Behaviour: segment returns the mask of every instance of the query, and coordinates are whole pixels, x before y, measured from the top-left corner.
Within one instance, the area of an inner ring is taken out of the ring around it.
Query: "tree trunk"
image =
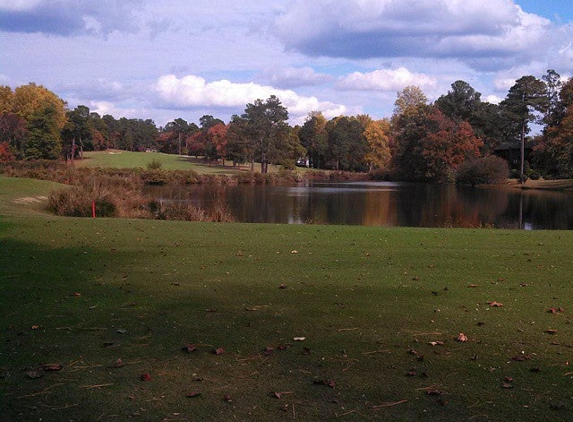
[[[520,182],[523,186],[525,182],[524,177],[525,145],[525,120],[522,120],[521,137],[521,141],[520,162]]]

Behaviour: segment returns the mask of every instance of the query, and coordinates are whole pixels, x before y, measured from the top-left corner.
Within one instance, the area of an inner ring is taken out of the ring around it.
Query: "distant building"
[[[520,141],[508,141],[504,142],[494,149],[494,155],[504,159],[508,162],[510,168],[519,168],[521,160],[521,145]],[[530,140],[526,140],[525,147],[524,151],[525,161],[528,162],[531,156],[531,154],[536,143]]]

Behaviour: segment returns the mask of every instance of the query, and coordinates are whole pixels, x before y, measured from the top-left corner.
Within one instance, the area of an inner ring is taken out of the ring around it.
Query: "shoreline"
[[[547,180],[539,179],[541,180],[527,180],[524,185],[520,184],[518,179],[511,179],[506,183],[509,187],[521,189],[526,190],[546,190],[561,191],[565,192],[569,191],[573,191],[573,179]]]

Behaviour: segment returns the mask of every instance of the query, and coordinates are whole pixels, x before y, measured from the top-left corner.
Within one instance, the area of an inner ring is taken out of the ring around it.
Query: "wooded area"
[[[409,86],[397,93],[393,115],[387,119],[375,120],[368,115],[338,116],[328,121],[320,111],[311,112],[302,126],[288,124],[288,110],[275,95],[247,104],[243,114],[233,116],[229,123],[209,115],[203,116],[197,124],[178,118],[159,129],[152,120],[117,118],[110,115],[101,116],[82,104],[70,111],[64,100],[44,87],[32,83],[12,89],[7,86],[0,87],[0,161],[43,159],[64,159],[69,161],[82,157],[83,151],[102,150],[111,148],[132,151],[157,151],[173,154],[200,156],[209,161],[241,163],[260,164],[260,173],[266,173],[269,164],[278,164],[290,170],[297,164],[314,168],[373,173],[376,177],[415,181],[452,182],[462,178],[458,171],[464,169],[464,176],[483,168],[492,168],[491,174],[482,175],[488,183],[511,170],[514,177],[531,178],[573,178],[573,79],[565,80],[553,69],[540,78],[528,75],[517,80],[501,103],[494,104],[482,101],[481,94],[464,81],[455,81],[448,92],[431,104],[419,86]],[[537,126],[536,135],[529,136],[533,124]],[[496,156],[504,160],[491,160]]]

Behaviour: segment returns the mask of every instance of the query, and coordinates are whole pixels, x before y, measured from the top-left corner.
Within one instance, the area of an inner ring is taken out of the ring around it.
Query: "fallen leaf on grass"
[[[545,330],[545,333],[548,334],[553,335],[557,334],[558,330],[556,329],[549,329]]]
[[[29,371],[25,374],[31,379],[37,379],[43,377],[43,374],[40,373],[36,371]]]
[[[548,312],[554,314],[560,313],[564,312],[564,309],[562,307],[554,308],[556,307],[553,307],[549,308]]]
[[[517,355],[513,357],[512,358],[513,361],[520,362],[526,361],[531,359],[531,357],[532,356],[523,354],[521,355]]]
[[[279,289],[287,289],[287,285],[285,284],[280,284],[279,287]]]
[[[148,372],[144,373],[140,376],[141,381],[146,382],[151,381],[151,376]]]
[[[427,344],[429,344],[433,346],[443,346],[445,343],[442,341],[432,341]]]
[[[486,303],[491,307],[502,307],[504,306],[503,303],[502,303],[495,301],[491,301]]]
[[[225,352],[224,348],[218,348],[213,351],[213,353],[216,355],[221,355],[225,353]]]
[[[59,371],[63,369],[63,367],[61,364],[53,363],[51,364],[43,364],[41,365],[41,369],[46,372],[50,372]]]
[[[334,380],[314,380],[313,383],[315,385],[324,385],[329,387],[333,389],[335,388],[336,384]]]
[[[294,336],[293,341],[304,341],[307,339],[304,337],[295,337]]]
[[[223,398],[224,401],[228,403],[231,403],[232,401],[232,397],[229,395],[225,395]]]
[[[416,350],[411,348],[408,351],[409,354],[414,355],[417,359],[418,361],[422,361],[424,360],[424,356]]]
[[[201,395],[201,392],[195,391],[193,392],[191,392],[187,394],[186,395],[187,398],[193,398],[197,397]]]
[[[197,350],[197,346],[193,344],[188,344],[184,346],[183,345],[182,350],[189,354],[196,350]]]
[[[109,366],[111,368],[120,368],[124,366],[125,366],[125,364],[122,360],[120,357],[119,360],[118,358],[114,364]]]
[[[476,288],[480,286],[477,284],[470,284],[469,283],[468,288]]]
[[[263,351],[264,354],[268,356],[272,354],[274,352],[274,348],[270,346],[267,346]]]
[[[468,338],[464,333],[460,333],[456,338],[456,341],[461,342],[468,342]]]
[[[431,396],[439,396],[443,394],[440,390],[435,389],[431,389],[426,391],[426,395]]]
[[[417,369],[415,368],[413,368],[405,374],[406,376],[411,377],[416,377],[417,375]]]

